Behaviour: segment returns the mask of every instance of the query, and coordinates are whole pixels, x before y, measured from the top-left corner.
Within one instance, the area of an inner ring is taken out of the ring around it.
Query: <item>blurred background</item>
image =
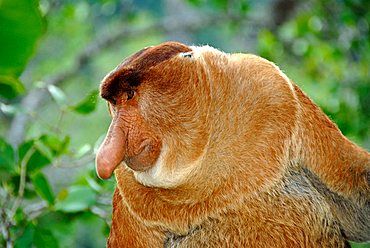
[[[369,33],[370,13],[370,0],[239,0],[21,0],[0,0],[0,229],[0,247],[104,247],[109,230],[111,214],[111,199],[115,184],[114,179],[104,181],[97,179],[94,168],[94,154],[108,127],[110,119],[105,102],[98,95],[99,84],[103,77],[126,57],[144,47],[170,40],[178,41],[191,45],[210,45],[227,52],[254,53],[273,61],[319,105],[349,139],[368,150],[370,149],[370,37]],[[353,247],[370,247],[369,244],[353,244]]]

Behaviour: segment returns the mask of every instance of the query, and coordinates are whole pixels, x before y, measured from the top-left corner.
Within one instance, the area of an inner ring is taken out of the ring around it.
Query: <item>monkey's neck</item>
[[[299,140],[300,144],[299,160],[320,178],[331,190],[344,196],[354,196],[358,199],[360,194],[364,192],[370,192],[367,172],[368,174],[370,170],[370,157],[369,153],[354,144],[345,137],[335,125],[296,85],[295,90],[301,106],[300,116],[297,121],[299,126],[297,136]]]

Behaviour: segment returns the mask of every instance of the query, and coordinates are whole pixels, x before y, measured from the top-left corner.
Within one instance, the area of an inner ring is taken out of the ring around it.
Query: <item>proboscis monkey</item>
[[[114,173],[118,184],[113,199],[113,219],[107,247],[326,247],[349,247],[347,240],[366,241],[370,239],[370,154],[349,141],[323,112],[274,64],[258,56],[246,54],[227,54],[208,46],[196,47],[173,42],[168,42],[156,46],[144,48],[125,60],[105,77],[101,85],[101,96],[108,101],[112,121],[107,135],[97,154],[96,161],[97,174],[104,179],[109,178]]]

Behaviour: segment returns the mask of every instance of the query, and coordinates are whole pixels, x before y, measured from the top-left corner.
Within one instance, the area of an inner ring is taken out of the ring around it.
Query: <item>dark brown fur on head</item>
[[[153,67],[158,65],[163,62],[182,52],[187,52],[191,49],[183,44],[171,42],[169,43],[165,43],[157,47],[148,47],[143,49],[126,59],[114,70],[106,76],[101,86],[101,97],[109,101],[114,101],[115,97],[123,91],[126,91],[134,87],[137,87],[145,80],[149,70]]]

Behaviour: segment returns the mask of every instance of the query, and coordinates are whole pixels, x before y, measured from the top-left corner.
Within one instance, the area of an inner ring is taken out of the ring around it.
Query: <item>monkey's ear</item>
[[[180,57],[187,58],[192,58],[193,56],[193,52],[191,51],[189,52],[184,52],[179,54]]]

